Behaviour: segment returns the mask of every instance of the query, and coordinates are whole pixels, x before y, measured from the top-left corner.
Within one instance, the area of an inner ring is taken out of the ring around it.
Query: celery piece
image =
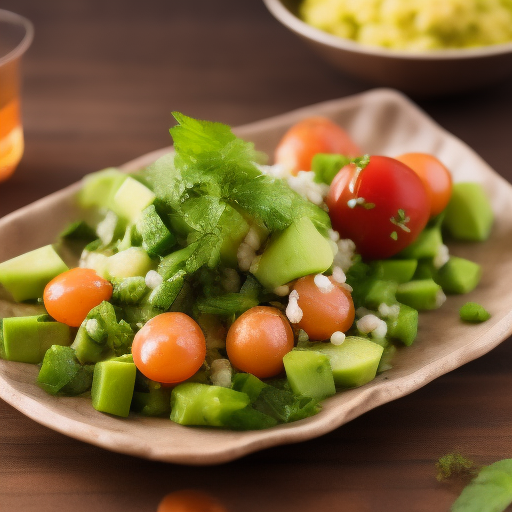
[[[68,267],[56,252],[52,245],[48,245],[0,263],[0,282],[4,287],[13,297],[18,302],[42,297],[44,289],[47,283],[58,275],[68,270]]]
[[[74,350],[70,347],[57,345],[53,345],[46,351],[38,377],[37,381],[41,388],[47,392],[54,395],[59,393],[70,396],[80,394],[90,389],[92,383],[93,365],[88,365],[82,366],[76,358]]]
[[[95,365],[91,392],[92,404],[95,409],[101,412],[109,413],[117,416],[126,417],[129,415],[130,405],[133,397],[136,374],[136,368],[134,363],[126,362],[122,362],[118,360],[108,360],[99,362]]]
[[[473,323],[479,323],[483,322],[487,320],[491,317],[490,313],[483,307],[479,304],[474,302],[467,302],[461,307],[459,311],[460,317],[463,321]]]
[[[162,277],[165,280],[170,278],[174,275],[180,270],[184,270],[187,261],[194,251],[195,247],[191,245],[175,251],[164,257],[160,262],[158,266],[157,271]]]
[[[35,316],[3,318],[2,325],[3,352],[5,360],[37,364],[42,361],[47,350],[53,345],[69,345],[71,341],[70,328],[66,325],[58,322],[52,321],[48,315]]]
[[[131,305],[139,303],[148,290],[145,282],[145,278],[141,276],[134,276],[114,281],[113,285],[112,302]]]
[[[454,294],[464,294],[473,290],[479,283],[481,275],[481,265],[463,258],[451,256],[447,263],[442,266],[434,276],[435,281],[442,287],[445,293]]]
[[[414,259],[390,259],[386,260],[381,260],[373,261],[371,264],[373,275],[378,279],[385,281],[394,281],[398,283],[404,283],[411,280],[417,268],[418,260]]]
[[[148,304],[155,308],[163,310],[168,310],[172,305],[178,296],[184,284],[185,271],[180,271],[172,277],[164,281],[154,289],[152,291],[147,300]]]

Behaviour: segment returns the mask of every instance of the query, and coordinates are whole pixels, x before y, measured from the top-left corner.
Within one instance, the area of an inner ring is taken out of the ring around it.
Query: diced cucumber
[[[0,282],[4,287],[13,297],[18,302],[30,299],[36,299],[42,297],[46,284],[58,275],[68,270],[68,267],[56,252],[52,245],[48,245],[0,263]]]
[[[92,386],[93,369],[93,365],[86,365],[82,366],[77,359],[72,348],[67,346],[53,345],[46,352],[38,376],[37,383],[47,392],[54,395],[60,393],[70,396],[80,394],[88,390]]]
[[[37,364],[42,361],[47,350],[53,345],[69,345],[71,342],[70,328],[66,325],[58,322],[52,321],[48,315],[40,315],[35,316],[4,318],[2,322],[2,338],[3,352],[2,356],[5,360]]]
[[[169,230],[157,212],[155,206],[152,204],[141,212],[136,224],[138,231],[142,238],[142,248],[147,251],[150,255],[154,255],[165,256],[176,242],[176,238]]]
[[[396,294],[398,283],[394,281],[373,280],[366,289],[364,300],[364,306],[370,309],[377,310],[379,305],[383,303],[389,305],[396,303]]]
[[[416,270],[418,263],[417,259],[405,259],[401,260],[395,259],[391,259],[387,260],[378,260],[371,263],[373,274],[376,278],[385,281],[394,281],[398,283],[403,283],[411,280]]]
[[[234,390],[218,386],[196,383],[183,383],[175,387],[171,394],[171,413],[170,418],[177,423],[184,425],[211,426],[221,427],[226,425],[231,414],[248,406],[250,402],[248,395]]]
[[[489,237],[493,223],[494,217],[490,202],[484,190],[480,184],[473,182],[454,183],[450,201],[446,209],[446,213],[443,222],[443,227],[454,239],[465,241],[484,241]]]
[[[436,282],[442,287],[445,293],[454,294],[464,294],[473,290],[479,283],[481,276],[481,265],[463,258],[451,256],[447,263],[440,268],[434,277]]]
[[[138,276],[145,276],[149,270],[153,268],[153,263],[146,251],[139,247],[131,247],[108,257],[106,264],[106,272],[110,278],[117,279],[121,279]]]
[[[438,252],[440,247],[443,243],[440,228],[436,226],[434,227],[426,228],[422,231],[414,242],[400,252],[398,256],[405,258],[411,259],[434,258]]]
[[[152,191],[140,182],[129,176],[123,182],[114,195],[112,208],[116,213],[130,222],[134,224],[143,210],[153,203],[156,197]]]
[[[126,362],[122,362],[118,360],[108,360],[99,362],[95,365],[91,392],[92,404],[95,409],[99,411],[123,417],[128,417],[133,395],[136,375],[136,368],[134,363]]]
[[[418,311],[404,304],[400,304],[400,308],[398,316],[395,318],[388,318],[386,321],[388,327],[387,334],[388,338],[399,340],[407,346],[410,346],[414,341],[417,335],[418,323],[418,317],[419,319]]]
[[[84,208],[95,207],[101,207],[110,209],[113,203],[113,198],[118,189],[127,177],[126,173],[123,173],[115,168],[108,168],[85,176],[78,196],[79,205]]]
[[[347,336],[344,342],[340,345],[334,345],[331,343],[308,343],[307,349],[319,352],[327,356],[330,362],[335,384],[341,387],[357,387],[365,384],[371,381],[375,377],[384,348],[382,346],[367,339],[355,336]]]
[[[302,217],[293,223],[283,231],[271,239],[260,258],[256,268],[252,272],[262,285],[269,289],[274,289],[295,279],[309,274],[325,272],[333,263],[333,254],[330,243],[317,230],[310,219],[306,217]]]
[[[416,280],[405,283],[399,285],[397,290],[396,297],[398,301],[416,310],[432,310],[440,307],[445,298],[441,286],[431,279],[423,279],[421,280]]]
[[[327,397],[335,394],[336,390],[333,376],[328,357],[318,352],[294,349],[288,353],[283,357],[283,361],[288,382],[292,390],[295,394],[315,398],[321,400]]]

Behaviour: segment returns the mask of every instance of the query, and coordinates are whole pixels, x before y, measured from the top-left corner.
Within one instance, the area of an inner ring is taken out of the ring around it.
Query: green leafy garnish
[[[476,470],[476,466],[474,462],[459,453],[450,453],[441,457],[436,464],[436,467],[438,471],[437,478],[438,481],[443,481],[455,476],[463,476],[473,475]]]

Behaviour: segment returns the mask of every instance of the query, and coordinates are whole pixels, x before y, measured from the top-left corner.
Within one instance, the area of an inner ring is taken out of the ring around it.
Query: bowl
[[[368,46],[330,34],[307,24],[298,17],[299,0],[263,0],[268,9],[278,21],[305,41],[326,61],[347,74],[377,85],[395,88],[413,96],[420,97],[445,95],[470,91],[498,82],[512,74],[512,43],[473,48],[436,50],[419,52],[392,50],[385,48]]]

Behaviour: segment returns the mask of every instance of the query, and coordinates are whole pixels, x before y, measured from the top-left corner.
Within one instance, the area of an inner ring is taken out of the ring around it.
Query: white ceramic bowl
[[[512,74],[512,43],[476,48],[440,50],[425,52],[407,52],[362,45],[356,42],[329,34],[305,23],[297,15],[298,0],[263,0],[267,7],[277,20],[312,46],[322,58],[344,72],[377,85],[392,87],[415,96],[431,96],[458,93],[475,89],[497,82]]]

